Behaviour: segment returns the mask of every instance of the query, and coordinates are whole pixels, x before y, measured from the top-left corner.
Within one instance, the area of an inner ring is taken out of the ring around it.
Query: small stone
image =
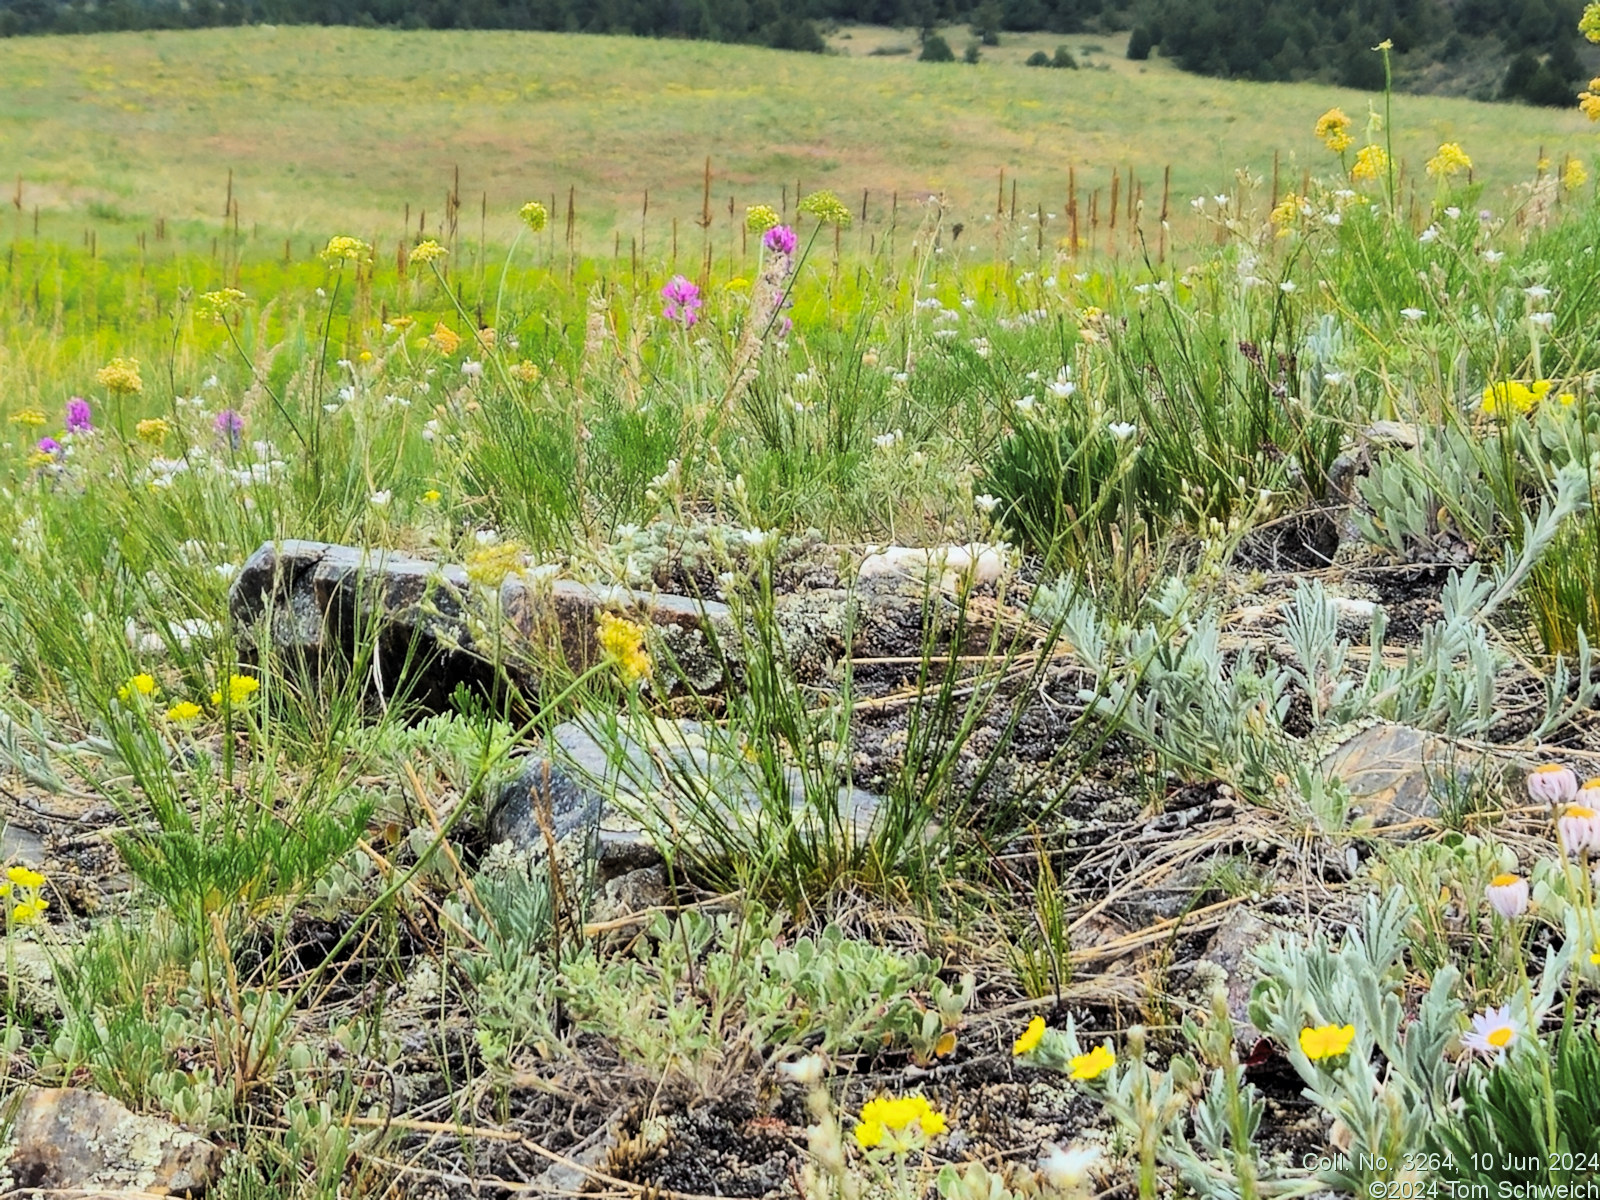
[[[219,1167],[223,1153],[221,1147],[170,1122],[135,1114],[109,1096],[82,1089],[33,1087],[25,1090],[13,1102],[9,1132],[12,1150],[5,1167],[15,1188],[48,1190],[141,1192],[152,1195],[199,1196],[205,1191]]]
[[[1378,723],[1359,732],[1322,759],[1322,773],[1343,783],[1351,799],[1350,815],[1352,827],[1382,828],[1420,819],[1436,818],[1440,812],[1438,792],[1452,774],[1463,781],[1470,772],[1473,756],[1458,754],[1447,740],[1405,725]]]
[[[1194,965],[1192,975],[1196,984],[1213,983],[1220,985],[1225,993],[1228,1012],[1234,1028],[1235,1042],[1247,1052],[1260,1038],[1251,1021],[1248,1010],[1251,992],[1260,974],[1251,963],[1251,955],[1270,941],[1274,929],[1249,908],[1239,905],[1229,912]]]

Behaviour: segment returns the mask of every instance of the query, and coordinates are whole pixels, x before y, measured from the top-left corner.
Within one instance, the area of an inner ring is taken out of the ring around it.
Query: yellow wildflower
[[[1014,1042],[1013,1051],[1014,1056],[1021,1056],[1029,1053],[1037,1047],[1043,1038],[1046,1028],[1043,1016],[1035,1016],[1023,1032]]]
[[[1069,1062],[1071,1079],[1085,1081],[1094,1079],[1115,1065],[1115,1057],[1112,1051],[1103,1044],[1086,1053],[1073,1057]]]
[[[46,451],[35,450],[30,452],[24,461],[25,467],[29,470],[35,470],[55,464],[56,460],[54,455]]]
[[[524,548],[520,543],[513,541],[493,544],[476,548],[467,556],[465,565],[468,576],[473,582],[486,587],[498,587],[509,573],[520,568],[523,564]]]
[[[872,1149],[881,1144],[885,1131],[882,1123],[861,1121],[855,1125],[854,1132],[854,1137],[860,1147],[864,1149]]]
[[[1315,1061],[1325,1060],[1346,1054],[1355,1036],[1355,1026],[1348,1024],[1342,1027],[1331,1025],[1303,1028],[1299,1035],[1300,1047],[1307,1057]]]
[[[1579,107],[1591,121],[1600,120],[1600,76],[1592,79],[1587,90],[1579,93]]]
[[[1350,172],[1352,180],[1377,180],[1387,172],[1389,160],[1386,150],[1380,145],[1367,145],[1360,150]]]
[[[36,923],[42,919],[43,913],[49,906],[48,902],[42,898],[36,898],[30,901],[24,901],[14,906],[11,912],[11,920],[13,924],[24,925]]]
[[[615,664],[624,683],[630,686],[651,676],[652,662],[645,646],[645,629],[640,625],[610,613],[600,613],[598,620],[597,639],[606,658]]]
[[[548,210],[540,201],[530,201],[522,206],[519,211],[519,216],[526,226],[534,233],[538,233],[544,230],[548,223]]]
[[[1270,222],[1278,231],[1277,237],[1289,236],[1298,218],[1300,210],[1300,198],[1292,192],[1285,195],[1269,215]]]
[[[1558,402],[1563,406],[1571,406],[1575,404],[1577,400],[1576,394],[1572,392],[1562,392],[1558,394]]]
[[[434,348],[447,357],[452,355],[459,349],[462,338],[440,321],[427,340]]]
[[[1505,380],[1487,385],[1482,396],[1482,411],[1487,415],[1524,414],[1532,411],[1536,406],[1553,388],[1551,380],[1537,380],[1531,386],[1516,380]]]
[[[138,360],[129,358],[115,357],[107,365],[99,369],[96,376],[99,383],[109,391],[116,394],[136,394],[142,392],[143,387]]]
[[[9,419],[10,423],[22,426],[37,428],[46,424],[48,419],[44,412],[36,408],[27,408],[14,413]]]
[[[1426,170],[1430,176],[1441,179],[1447,179],[1461,172],[1472,168],[1472,161],[1458,143],[1448,142],[1440,145],[1435,156],[1427,161]]]
[[[848,209],[833,191],[822,190],[810,194],[799,202],[798,209],[800,213],[812,216],[822,223],[833,224],[842,228],[850,226],[851,215]]]
[[[441,246],[435,239],[426,239],[413,248],[410,253],[411,261],[424,264],[432,262],[443,257],[448,254],[448,250]]]
[[[1354,141],[1348,132],[1352,124],[1351,119],[1336,107],[1329,110],[1318,119],[1315,130],[1316,135],[1334,154],[1341,154],[1350,148]]]
[[[202,714],[200,706],[190,701],[185,700],[177,703],[167,709],[165,715],[166,719],[175,723],[186,723],[194,720]],[[215,694],[220,698],[220,692]]]
[[[1590,42],[1600,42],[1600,0],[1592,0],[1586,6],[1579,23],[1579,29]]]
[[[745,223],[747,229],[752,233],[763,234],[780,224],[780,216],[770,205],[758,204],[747,208]]]
[[[947,1125],[944,1115],[931,1107],[926,1099],[920,1096],[897,1098],[878,1097],[863,1106],[854,1134],[857,1143],[864,1149],[871,1149],[884,1144],[887,1138],[888,1148],[899,1154],[924,1145],[926,1141],[945,1132]]]
[[[421,498],[423,503],[431,505],[438,503],[441,498],[441,493],[436,489],[429,489],[423,493]]]
[[[6,874],[9,881],[19,887],[31,889],[38,889],[46,883],[46,877],[41,873],[24,866],[13,866],[7,870]]]
[[[129,702],[136,696],[151,696],[156,689],[156,681],[152,675],[145,673],[140,673],[131,677],[118,691],[118,698],[125,703]]]
[[[170,432],[170,427],[167,421],[162,418],[149,418],[138,421],[135,427],[137,436],[142,440],[153,445],[160,445],[168,436]]]
[[[1588,174],[1582,161],[1574,157],[1569,157],[1564,166],[1561,179],[1562,187],[1568,191],[1574,191],[1583,186],[1588,180]]]
[[[257,677],[235,674],[230,677],[227,686],[228,701],[230,705],[237,706],[246,702],[261,687]],[[219,706],[223,705],[223,693],[220,688],[211,693],[212,705]]]
[[[523,359],[511,368],[511,374],[520,381],[529,384],[537,383],[543,375],[539,366],[531,360]]]
[[[196,313],[199,317],[216,321],[224,321],[227,315],[237,310],[247,298],[243,292],[232,288],[226,288],[221,290],[204,293],[199,297],[196,306]]]
[[[370,255],[371,249],[370,245],[359,239],[349,236],[335,236],[329,240],[321,256],[330,265],[349,261],[358,263],[367,259]]]

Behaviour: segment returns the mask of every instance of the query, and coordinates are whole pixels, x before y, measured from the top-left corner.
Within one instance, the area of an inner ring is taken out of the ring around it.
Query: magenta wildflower
[[[670,321],[679,322],[687,329],[697,322],[702,301],[699,287],[682,275],[675,275],[662,289],[661,294],[664,301],[663,316]]]
[[[228,408],[220,411],[213,420],[214,429],[218,436],[226,439],[231,447],[237,449],[240,435],[244,427],[244,419],[238,411]]]
[[[763,238],[763,246],[768,250],[787,255],[793,254],[797,246],[797,236],[795,230],[789,225],[778,225],[767,231]]]
[[[85,398],[73,396],[66,404],[66,428],[69,433],[88,433],[93,431],[91,406]]]
[[[48,436],[41,439],[37,444],[37,451],[54,456],[61,454],[62,449],[62,444],[56,439]]]

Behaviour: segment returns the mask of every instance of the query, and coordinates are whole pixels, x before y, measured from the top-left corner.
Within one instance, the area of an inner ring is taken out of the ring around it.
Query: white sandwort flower
[[[804,1086],[813,1086],[821,1082],[826,1073],[826,1062],[820,1054],[811,1054],[791,1062],[781,1062],[776,1065],[776,1070],[779,1075],[791,1082]]]
[[[1547,287],[1535,284],[1523,289],[1525,296],[1534,301],[1543,301],[1551,295],[1551,290]]]
[[[1401,315],[1412,322],[1419,321],[1427,315],[1426,310],[1413,307],[1408,307],[1400,310]]]
[[[1038,1172],[1046,1184],[1057,1190],[1069,1193],[1083,1188],[1091,1182],[1090,1174],[1101,1160],[1102,1152],[1098,1147],[1078,1145],[1064,1148],[1054,1144],[1048,1144],[1038,1159]]]
[[[382,490],[373,493],[370,497],[370,502],[372,506],[380,508],[386,507],[390,504],[392,497],[392,492],[389,490]]]
[[[979,494],[974,497],[974,502],[977,508],[984,514],[990,514],[1001,504],[1000,498],[987,494]]]
[[[1114,422],[1107,426],[1108,432],[1119,441],[1124,441],[1133,435],[1137,428],[1136,424],[1125,422]]]
[[[1550,311],[1538,311],[1529,314],[1528,320],[1536,327],[1547,331],[1553,327],[1557,315]]]

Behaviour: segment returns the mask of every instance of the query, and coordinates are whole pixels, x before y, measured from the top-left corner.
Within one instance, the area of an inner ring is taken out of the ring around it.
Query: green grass
[[[1329,162],[1311,134],[1316,116],[1335,104],[1362,121],[1372,96],[1325,87],[1222,82],[1117,59],[1114,38],[1096,59],[1115,63],[1115,70],[1044,71],[1011,62],[1007,45],[979,67],[924,65],[898,58],[822,57],[700,43],[508,32],[399,32],[263,27],[186,32],[10,39],[0,44],[0,159],[22,182],[22,222],[36,206],[85,226],[146,226],[154,218],[222,225],[230,170],[243,229],[324,236],[334,228],[382,238],[391,251],[406,208],[435,226],[460,168],[461,232],[478,234],[481,197],[488,196],[490,240],[507,240],[515,207],[528,197],[555,198],[558,228],[572,188],[587,251],[601,253],[640,230],[643,193],[652,193],[648,239],[659,250],[677,217],[685,242],[701,209],[704,159],[713,162],[712,213],[726,236],[727,203],[778,202],[781,188],[833,188],[858,207],[863,188],[880,223],[896,191],[904,204],[939,191],[969,223],[995,206],[1000,170],[1017,183],[1019,209],[1064,212],[1069,166],[1085,196],[1131,166],[1143,184],[1148,228],[1160,201],[1162,171],[1169,166],[1178,221],[1188,197],[1230,189],[1236,168],[1269,177],[1276,153],[1288,187]],[[1463,143],[1495,196],[1530,174],[1537,155],[1586,154],[1591,137],[1580,113],[1401,95],[1394,100],[1397,148],[1413,176],[1441,140]]]

